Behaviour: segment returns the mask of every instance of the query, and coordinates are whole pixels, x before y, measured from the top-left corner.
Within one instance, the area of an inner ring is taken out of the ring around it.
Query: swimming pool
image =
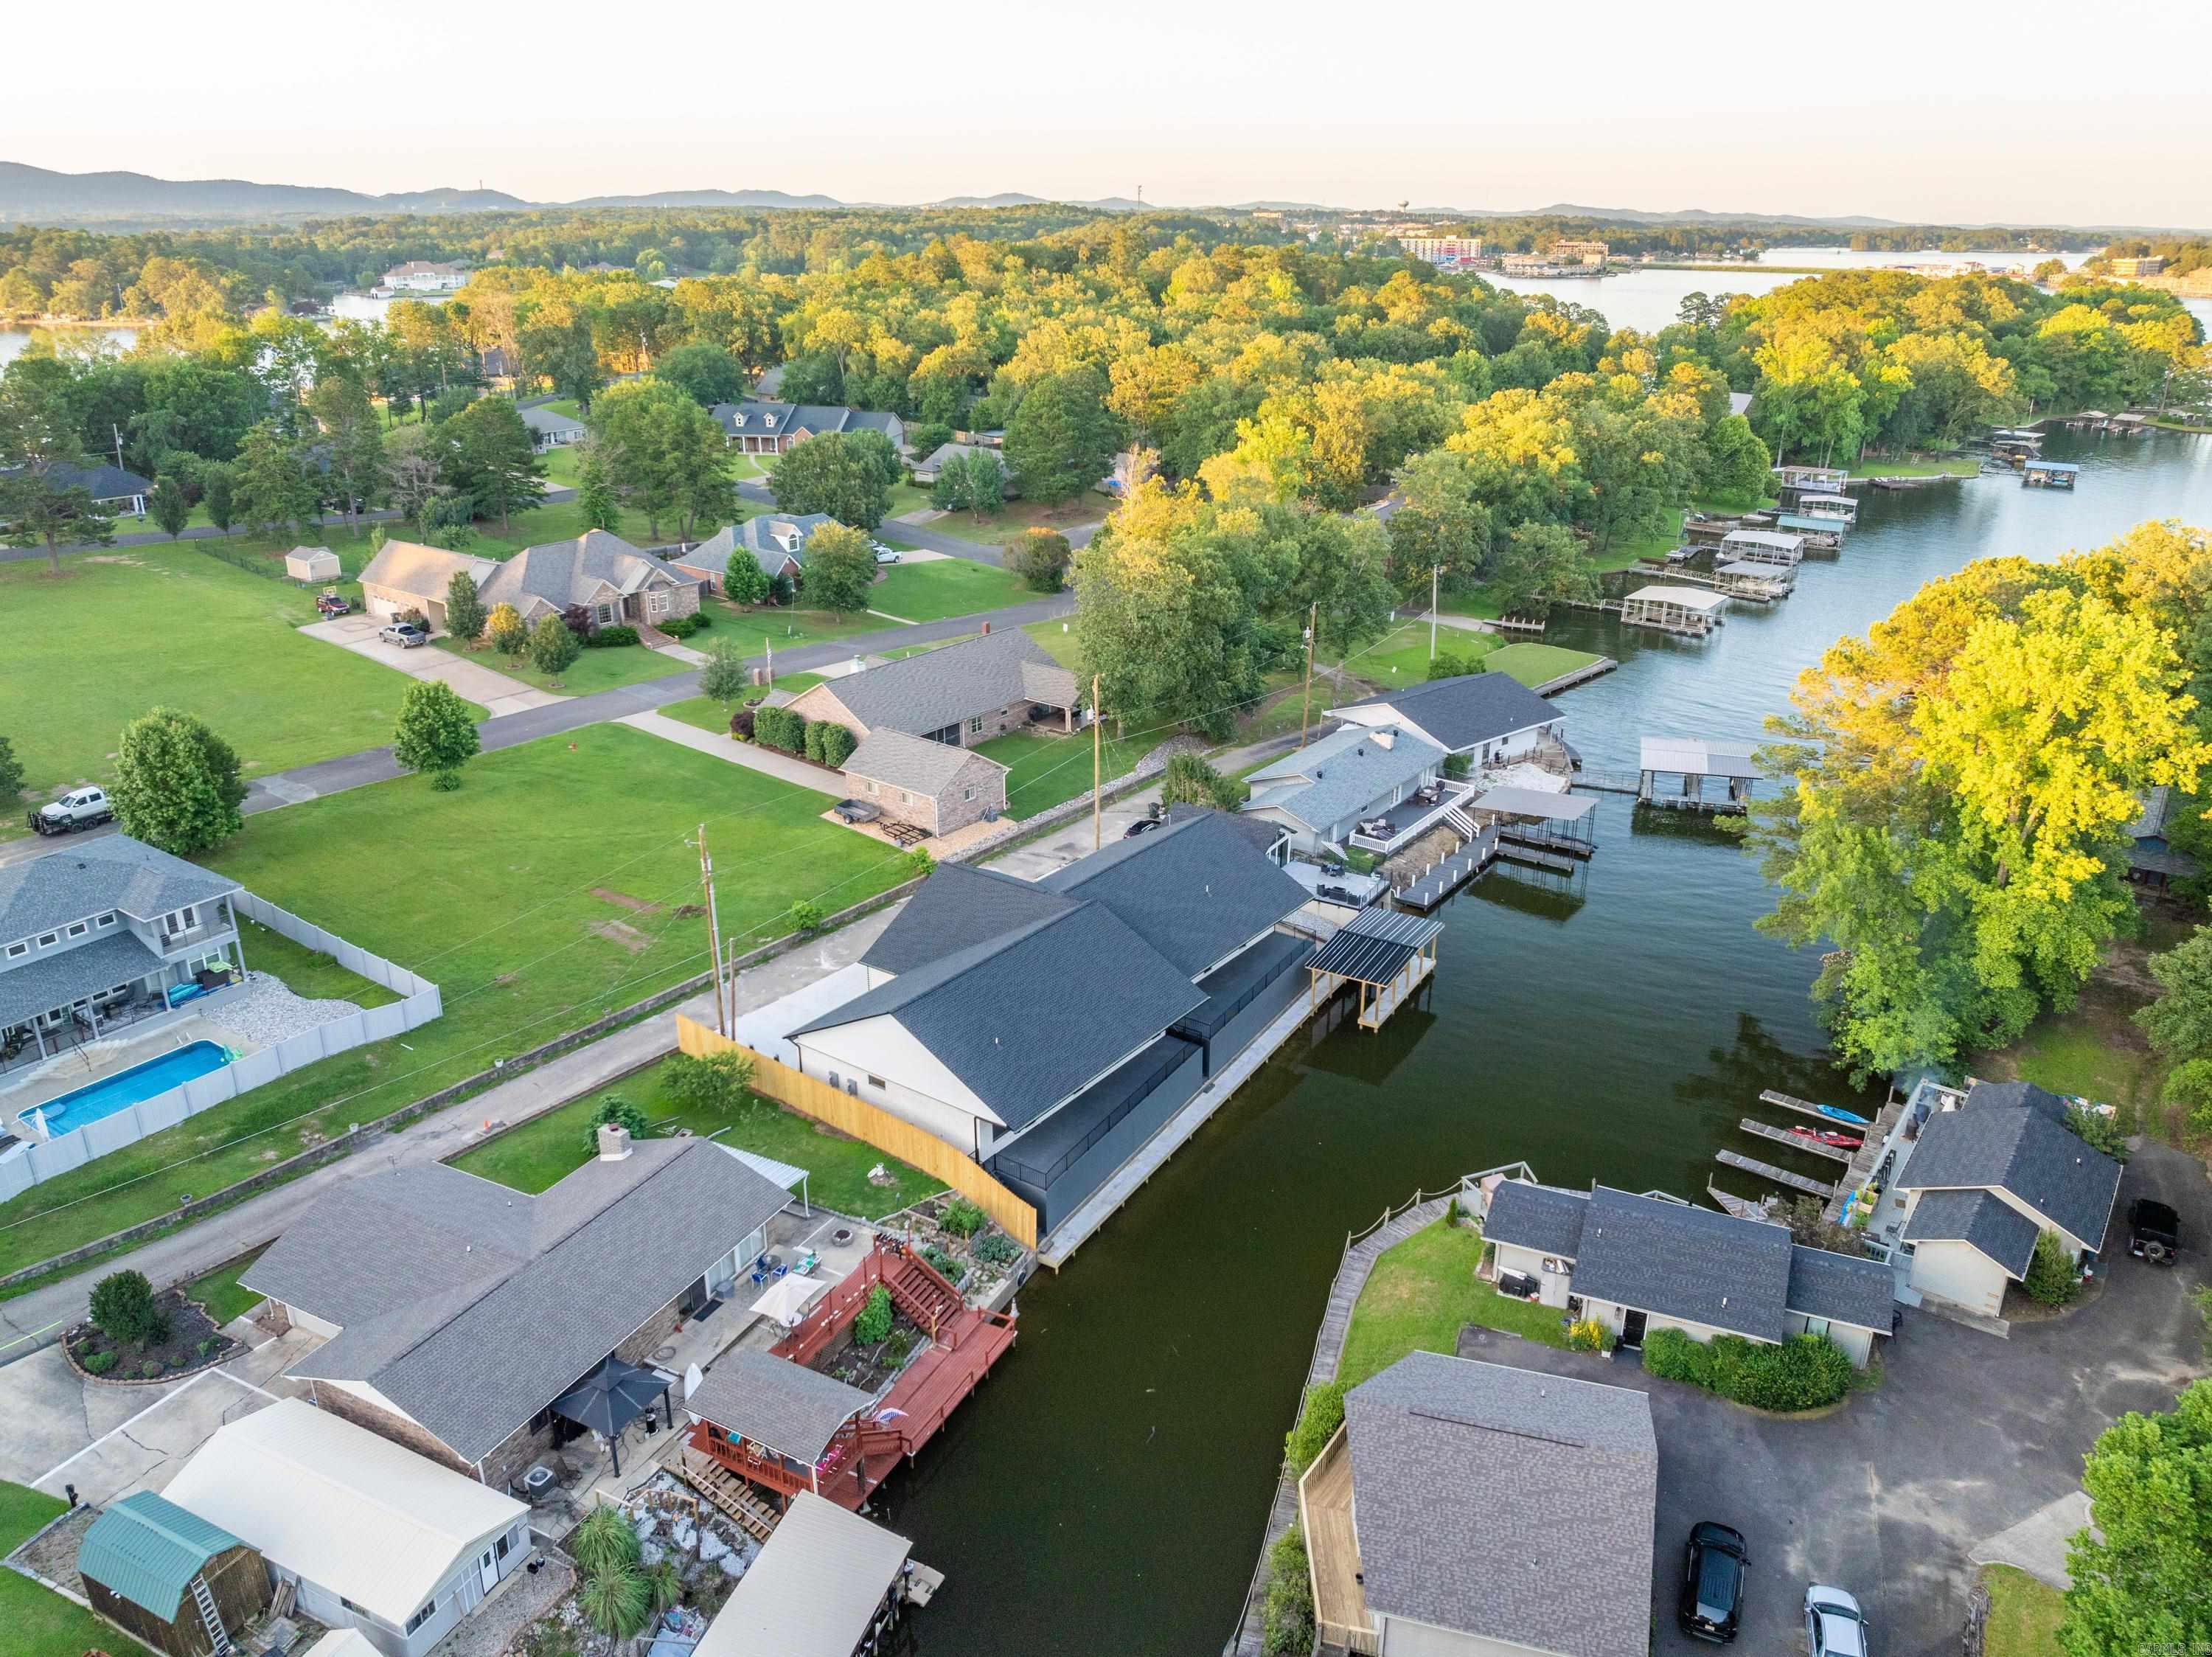
[[[205,1075],[231,1062],[231,1055],[220,1045],[203,1039],[118,1072],[99,1081],[21,1112],[27,1117],[34,1111],[41,1114],[50,1136],[62,1135]]]

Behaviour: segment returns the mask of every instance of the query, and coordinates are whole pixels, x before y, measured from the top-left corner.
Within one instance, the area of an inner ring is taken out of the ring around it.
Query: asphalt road
[[[904,520],[890,520],[878,531],[919,548],[1003,568],[1002,551],[999,545],[969,539],[937,529],[931,525],[914,523]],[[738,483],[738,493],[752,504],[772,507],[775,503],[768,485],[750,478]],[[1073,527],[1066,531],[1073,548],[1085,546],[1103,525],[1091,523]]]

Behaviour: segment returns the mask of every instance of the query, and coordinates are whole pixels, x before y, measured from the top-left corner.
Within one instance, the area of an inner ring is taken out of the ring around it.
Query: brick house
[[[446,593],[453,573],[466,572],[475,582],[484,609],[510,603],[526,624],[578,605],[591,612],[596,625],[650,625],[697,612],[705,582],[608,532],[593,529],[575,539],[526,547],[502,562],[405,541],[388,541],[361,573],[365,609],[373,616],[389,617],[410,609],[422,611],[434,632],[444,626]]]
[[[1079,700],[1075,678],[1026,634],[1016,628],[884,664],[805,690],[789,705],[811,722],[823,720],[842,725],[862,743],[878,730],[892,730],[952,746],[973,746],[996,736],[1042,723],[1048,729],[1072,732]],[[1056,716],[1042,722],[1031,720],[1032,710],[1042,706]]]
[[[848,433],[870,429],[882,432],[897,450],[903,452],[905,430],[902,420],[896,414],[826,405],[799,405],[777,401],[748,399],[741,402],[716,405],[710,412],[725,430],[726,445],[747,454],[782,454],[808,436],[830,433]]]
[[[270,1297],[291,1324],[330,1337],[288,1372],[308,1386],[315,1404],[457,1471],[501,1489],[578,1431],[550,1406],[610,1355],[646,1363],[680,1320],[731,1290],[741,1269],[757,1255],[787,1194],[723,1148],[700,1138],[629,1142],[617,1134],[605,1153],[533,1197],[437,1163],[351,1179],[319,1198],[249,1270],[252,1292]]]
[[[948,833],[1006,809],[1007,767],[977,752],[887,728],[871,733],[848,759],[843,769],[845,789],[850,797],[880,807],[884,817],[912,825],[933,837]]]

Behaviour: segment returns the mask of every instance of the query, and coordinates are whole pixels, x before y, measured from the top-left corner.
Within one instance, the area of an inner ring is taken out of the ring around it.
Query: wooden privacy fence
[[[1036,1209],[968,1156],[941,1139],[857,1097],[842,1093],[754,1049],[722,1036],[684,1014],[676,1015],[678,1048],[695,1057],[726,1051],[743,1053],[752,1062],[752,1090],[865,1142],[937,1179],[975,1203],[1024,1248],[1035,1249],[1038,1239]]]

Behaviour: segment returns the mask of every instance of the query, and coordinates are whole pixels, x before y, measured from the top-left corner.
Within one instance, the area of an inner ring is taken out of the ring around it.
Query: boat
[[[1818,1130],[1808,1126],[1793,1125],[1790,1130],[1792,1134],[1802,1136],[1827,1147],[1857,1150],[1864,1145],[1863,1138],[1836,1131]]]
[[[1814,1108],[1821,1115],[1829,1118],[1863,1128],[1872,1125],[1869,1119],[1844,1109],[1826,1105],[1816,1105]]]

